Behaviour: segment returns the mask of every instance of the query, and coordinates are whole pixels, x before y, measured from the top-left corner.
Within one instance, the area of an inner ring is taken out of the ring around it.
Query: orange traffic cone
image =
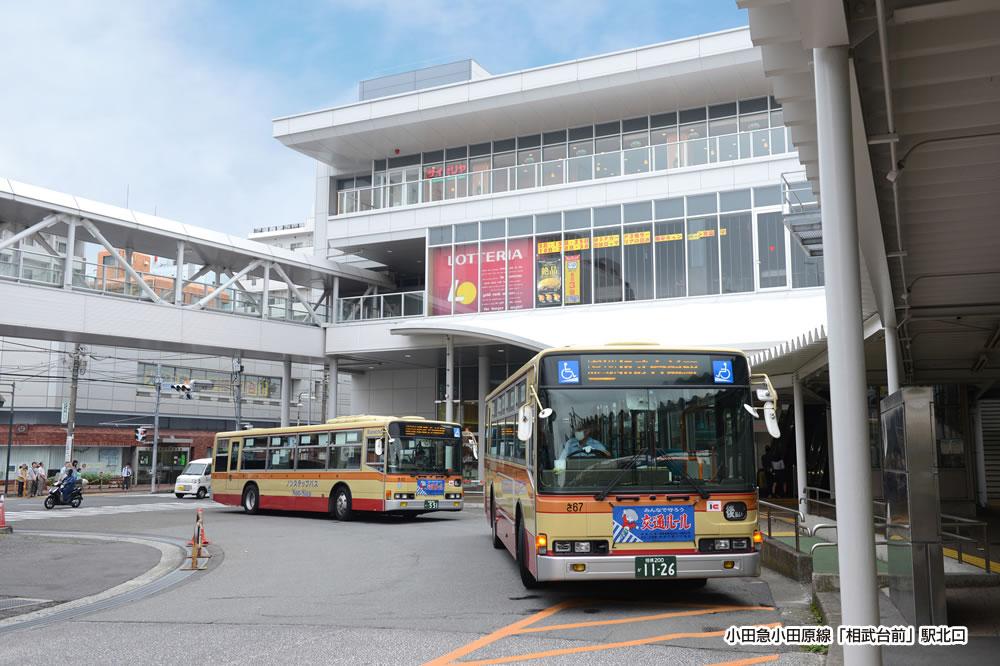
[[[0,495],[0,532],[11,532],[12,528],[6,524],[5,517],[5,497],[2,495]]]
[[[196,522],[202,522],[201,537],[201,541],[202,545],[210,545],[213,543],[206,538],[205,537],[205,531],[202,512],[202,508],[198,508],[198,516]],[[190,546],[194,546],[194,536],[186,545]]]

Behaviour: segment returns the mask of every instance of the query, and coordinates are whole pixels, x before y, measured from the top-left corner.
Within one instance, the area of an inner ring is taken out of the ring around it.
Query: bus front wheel
[[[257,514],[259,510],[259,491],[255,485],[250,485],[244,490],[242,502],[243,508],[246,514],[251,515]]]
[[[350,491],[346,487],[342,487],[335,490],[333,498],[333,514],[336,519],[342,521],[350,521],[353,515],[352,506],[352,500]]]

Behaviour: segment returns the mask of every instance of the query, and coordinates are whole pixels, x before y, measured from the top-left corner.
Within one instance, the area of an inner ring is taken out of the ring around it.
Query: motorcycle
[[[82,502],[82,484],[79,482],[75,483],[73,488],[70,493],[68,501],[64,501],[62,491],[65,485],[66,481],[60,481],[59,483],[50,488],[48,495],[44,502],[45,509],[51,509],[58,505],[69,505],[74,508],[78,508]]]

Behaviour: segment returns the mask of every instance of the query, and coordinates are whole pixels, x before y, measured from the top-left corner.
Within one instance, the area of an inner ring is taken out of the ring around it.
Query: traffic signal
[[[135,429],[135,440],[139,442],[145,442],[146,435],[147,429],[144,427],[139,427]]]
[[[182,393],[186,399],[193,399],[191,393],[193,389],[190,384],[184,383],[176,383],[171,385],[171,388]]]

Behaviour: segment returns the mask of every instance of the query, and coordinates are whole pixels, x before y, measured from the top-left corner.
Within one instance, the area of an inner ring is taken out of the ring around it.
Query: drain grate
[[[0,599],[0,611],[1,611],[46,603],[50,600],[41,599],[23,598],[12,598]]]

